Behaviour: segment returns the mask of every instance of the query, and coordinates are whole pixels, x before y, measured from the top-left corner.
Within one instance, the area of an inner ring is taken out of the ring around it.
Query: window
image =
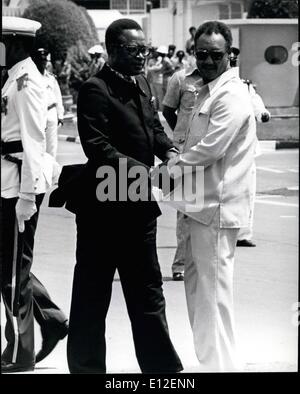
[[[227,5],[219,5],[219,19],[229,19],[229,6]]]
[[[285,63],[287,61],[288,57],[288,52],[286,48],[282,46],[271,46],[267,48],[265,52],[265,59],[268,63],[276,65]]]
[[[237,19],[242,18],[242,5],[239,3],[231,3],[231,18],[233,19]]]
[[[110,8],[113,9],[118,10],[122,13],[126,14],[135,13],[145,13],[146,11],[146,0],[110,0]]]
[[[168,8],[168,0],[160,0],[160,8]]]

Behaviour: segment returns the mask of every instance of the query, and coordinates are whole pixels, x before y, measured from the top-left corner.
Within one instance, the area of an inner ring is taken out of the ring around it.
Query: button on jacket
[[[257,143],[255,119],[250,97],[238,75],[238,68],[233,68],[225,72],[219,77],[202,88],[199,93],[200,99],[197,103],[193,112],[183,153],[169,162],[169,168],[176,164],[181,167],[188,166],[204,166],[204,206],[199,212],[186,213],[202,224],[209,224],[217,210],[220,206],[220,227],[227,228],[234,228],[245,227],[249,224],[251,187],[251,169],[254,162],[254,154]],[[198,191],[203,189],[203,185],[199,185]]]
[[[10,198],[17,197],[19,192],[36,194],[45,193],[48,187],[52,186],[52,178],[58,170],[58,166],[51,156],[46,153],[45,131],[47,115],[47,99],[43,79],[37,68],[30,57],[14,65],[8,72],[9,76],[2,90],[2,103],[5,103],[5,108],[2,107],[2,117],[1,121],[2,135],[2,141],[7,142],[21,140],[23,147],[23,153],[15,153],[11,155],[22,159],[21,184],[20,184],[17,165],[6,160],[1,155],[1,194],[3,198]]]

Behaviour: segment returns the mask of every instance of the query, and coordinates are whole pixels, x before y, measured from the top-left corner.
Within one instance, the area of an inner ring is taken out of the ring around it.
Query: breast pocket
[[[187,110],[192,110],[194,107],[197,96],[197,92],[195,88],[193,86],[189,86],[184,90],[181,101],[181,105]]]
[[[186,137],[186,142],[184,147],[184,151],[185,151],[196,145],[204,138],[206,134],[208,129],[209,119],[209,114],[206,112],[202,112],[196,111],[193,115],[193,116],[191,120],[189,130]]]

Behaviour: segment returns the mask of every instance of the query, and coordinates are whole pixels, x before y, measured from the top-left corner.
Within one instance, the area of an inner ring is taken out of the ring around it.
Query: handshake
[[[175,185],[174,179],[169,175],[168,168],[167,164],[169,160],[167,159],[151,170],[150,171],[151,185],[158,188],[162,190],[163,194],[166,195],[168,194],[174,189]]]
[[[154,168],[150,170],[150,174],[149,174],[151,181],[151,185],[158,188],[162,190],[163,194],[165,196],[172,192],[178,185],[178,184],[182,182],[182,178],[178,178],[174,179],[174,178],[170,173],[168,168],[168,164],[170,159],[177,156],[177,152],[176,154],[172,154],[172,157],[169,157],[164,161]]]

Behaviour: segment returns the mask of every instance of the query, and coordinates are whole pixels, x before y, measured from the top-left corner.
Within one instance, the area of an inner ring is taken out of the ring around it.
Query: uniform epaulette
[[[57,76],[53,73],[49,71],[47,71],[48,75],[50,75],[50,76],[55,78],[56,80],[57,78]]]
[[[23,74],[21,77],[20,77],[16,79],[17,83],[17,90],[20,91],[24,88],[27,87],[28,79],[29,79],[28,77],[28,73]]]

